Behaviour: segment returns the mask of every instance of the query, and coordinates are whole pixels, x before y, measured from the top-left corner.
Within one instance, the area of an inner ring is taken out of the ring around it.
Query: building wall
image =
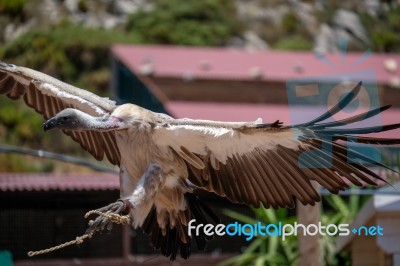
[[[220,102],[238,103],[275,104],[279,104],[288,105],[288,100],[287,88],[285,82],[271,81],[248,81],[226,80],[198,80],[186,81],[182,79],[172,78],[148,77],[156,88],[164,93],[169,100],[178,101]],[[378,93],[380,100],[380,104],[385,105],[390,104],[396,107],[400,107],[400,90],[390,87],[385,86],[380,88]],[[325,97],[329,90],[325,90],[320,96],[312,99],[310,104],[320,104],[326,101]],[[361,92],[358,97],[361,101],[363,106],[369,106],[362,103],[370,102],[369,95]],[[340,91],[335,90],[331,92],[339,93]]]
[[[380,95],[381,103],[382,105],[386,105],[390,104],[394,106],[395,107],[400,107],[400,88],[395,88],[387,86],[383,86],[380,90]]]
[[[372,237],[364,236],[360,236],[355,238],[352,248],[352,266],[374,266],[381,265],[381,256],[383,256],[383,252],[379,248],[376,243],[376,239]]]
[[[378,241],[377,236],[356,236],[351,244],[352,266],[381,266],[392,265],[392,254],[386,254],[380,247],[377,242]],[[375,217],[369,221],[365,226],[369,227],[374,226],[378,224],[384,228],[384,234],[390,234],[389,227],[382,225]]]
[[[113,59],[112,62],[112,68],[113,76],[111,84],[112,91],[113,97],[117,102],[117,104],[121,104],[130,103],[136,104],[153,111],[158,112],[167,113],[163,106],[161,100],[156,97],[137,76],[133,73],[123,64],[117,60]]]
[[[247,81],[227,80],[201,80],[185,81],[181,79],[171,78],[165,78],[153,77],[152,80],[157,87],[165,93],[170,100],[179,101],[194,101],[213,102],[260,103],[266,103],[287,104],[287,96],[285,84],[278,82]]]

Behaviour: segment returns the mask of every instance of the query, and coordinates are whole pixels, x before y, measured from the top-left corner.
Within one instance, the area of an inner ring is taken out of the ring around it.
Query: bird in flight
[[[195,189],[200,188],[212,192],[233,202],[258,207],[262,204],[266,208],[279,208],[294,207],[295,198],[303,204],[314,204],[320,200],[320,195],[312,186],[314,180],[334,194],[354,184],[361,187],[365,183],[373,185],[382,178],[357,160],[383,167],[388,167],[350,148],[342,143],[352,142],[381,145],[400,144],[400,139],[386,139],[359,135],[396,129],[400,124],[357,128],[339,127],[365,120],[382,112],[391,106],[385,106],[337,121],[328,120],[355,99],[361,87],[360,83],[328,111],[308,123],[286,126],[278,120],[272,123],[252,122],[226,122],[186,119],[175,119],[165,114],[152,112],[133,104],[116,105],[114,101],[93,94],[31,69],[0,62],[0,93],[14,100],[22,98],[25,103],[46,118],[43,130],[60,129],[98,160],[106,159],[120,168],[120,200],[98,210],[119,214],[130,214],[133,228],[142,228],[151,238],[152,245],[172,261],[179,254],[186,259],[190,256],[192,239],[196,242],[198,249],[204,249],[209,236],[204,234],[189,236],[187,228],[189,220],[195,219],[197,224],[207,224],[209,219],[218,224],[218,218],[207,205],[203,204],[195,194]],[[110,229],[112,224],[106,217],[98,216],[87,232]]]

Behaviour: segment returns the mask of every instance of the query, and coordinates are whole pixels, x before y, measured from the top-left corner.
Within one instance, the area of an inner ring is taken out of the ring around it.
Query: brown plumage
[[[58,127],[98,160],[106,158],[112,163],[120,167],[121,198],[133,206],[130,212],[133,227],[142,227],[145,232],[151,235],[152,244],[166,256],[175,259],[179,250],[183,259],[191,255],[191,240],[187,231],[188,222],[193,218],[198,223],[218,222],[218,217],[194,195],[193,185],[215,193],[234,202],[259,207],[261,203],[266,207],[293,207],[296,198],[303,204],[314,204],[321,199],[311,182],[316,181],[333,193],[346,189],[350,183],[360,186],[364,183],[376,185],[375,180],[382,178],[355,160],[361,159],[375,165],[385,166],[355,151],[337,141],[392,145],[400,143],[400,139],[387,139],[368,137],[355,137],[355,135],[397,129],[399,124],[377,127],[341,129],[336,127],[361,121],[385,111],[389,106],[378,108],[340,121],[324,122],[351,102],[360,90],[361,83],[328,111],[310,122],[286,127],[278,120],[269,124],[258,122],[225,122],[185,119],[174,119],[168,115],[155,113],[132,104],[118,106],[113,102],[72,86],[30,69],[0,63],[0,92],[13,99],[23,98],[26,104],[48,119],[44,126],[46,130]],[[199,249],[204,249],[208,236],[203,234],[194,237]],[[98,218],[90,230],[108,227],[109,221]],[[123,211],[119,202],[104,208],[117,213]]]

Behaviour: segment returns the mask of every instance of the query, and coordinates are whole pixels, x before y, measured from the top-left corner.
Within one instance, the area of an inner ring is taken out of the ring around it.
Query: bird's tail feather
[[[182,224],[178,219],[176,224],[173,228],[168,223],[165,235],[159,226],[157,220],[157,213],[155,207],[153,207],[146,219],[142,227],[144,232],[149,235],[151,235],[151,242],[156,250],[161,250],[161,254],[173,260],[175,260],[179,251],[182,258],[186,259],[190,257],[192,249],[191,239],[188,235],[187,225]],[[202,203],[196,195],[192,193],[186,193],[185,197],[190,215],[190,220],[194,219],[197,221],[192,225],[201,224],[205,224],[209,223],[208,218],[210,218],[215,223],[219,223],[219,218],[209,207]],[[206,246],[207,241],[211,240],[213,236],[208,236],[201,232],[201,229],[199,235],[192,234],[193,237],[199,250],[204,250]]]

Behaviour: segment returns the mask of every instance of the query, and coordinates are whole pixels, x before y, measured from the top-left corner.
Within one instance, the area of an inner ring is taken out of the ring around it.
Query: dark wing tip
[[[278,128],[282,127],[283,124],[284,123],[278,120],[275,121],[275,122],[267,124],[257,124],[256,127],[257,129],[262,128],[268,128],[272,127],[274,128]]]
[[[361,88],[362,84],[361,80],[356,86],[341,99],[339,100],[337,104],[336,104],[324,113],[318,117],[308,122],[296,125],[290,126],[295,128],[300,127],[311,126],[317,123],[325,120],[334,115],[338,112],[346,107],[358,94]]]

